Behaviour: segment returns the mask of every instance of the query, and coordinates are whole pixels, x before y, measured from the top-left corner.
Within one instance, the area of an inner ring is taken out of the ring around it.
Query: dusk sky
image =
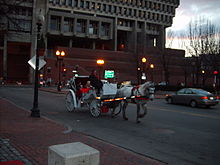
[[[200,16],[203,17],[207,18],[215,25],[220,29],[220,0],[180,0],[180,5],[176,10],[176,15],[173,20],[173,24],[172,27],[168,28],[167,31],[170,29],[176,33],[178,34],[179,33],[188,29],[188,24],[190,21],[191,20],[200,17]],[[175,48],[179,48],[179,45],[177,41],[175,40],[173,43],[172,47]]]
[[[183,30],[187,28],[187,24],[189,23],[191,19],[201,16],[204,16],[211,20],[213,23],[219,26],[220,26],[220,0],[180,0],[180,5],[177,9],[176,11],[176,15],[173,21],[173,25],[172,25],[171,29],[176,31]]]

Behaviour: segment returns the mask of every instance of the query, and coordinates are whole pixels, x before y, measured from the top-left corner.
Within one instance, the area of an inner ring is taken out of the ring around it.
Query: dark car
[[[171,103],[180,104],[184,104],[189,105],[192,107],[200,106],[202,105],[207,107],[214,106],[219,103],[219,97],[217,96],[215,96],[211,93],[202,89],[190,88],[184,88],[178,91],[174,94],[172,94],[166,95],[166,101],[171,104]]]

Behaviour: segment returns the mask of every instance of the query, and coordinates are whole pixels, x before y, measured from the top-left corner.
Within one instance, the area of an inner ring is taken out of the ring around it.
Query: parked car
[[[202,105],[207,107],[214,106],[219,103],[219,97],[217,96],[215,96],[211,93],[202,89],[190,88],[184,88],[182,89],[181,89],[174,94],[170,94],[166,95],[166,101],[171,104],[171,103],[180,104],[184,104],[189,105],[192,107],[200,106]]]

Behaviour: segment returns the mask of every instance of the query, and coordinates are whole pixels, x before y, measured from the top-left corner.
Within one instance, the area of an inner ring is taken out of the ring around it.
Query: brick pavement
[[[4,99],[0,98],[0,137],[3,139],[8,139],[10,144],[23,156],[22,158],[14,157],[20,160],[24,159],[34,165],[47,165],[48,147],[52,145],[74,142],[81,142],[90,146],[100,151],[100,165],[164,165],[164,163],[158,161],[135,153],[111,144],[102,141],[97,139],[78,132],[73,131],[69,133],[64,133],[66,129],[65,127],[52,121],[48,119],[43,117],[39,118],[30,118],[30,111],[23,109],[18,107],[12,103]]]

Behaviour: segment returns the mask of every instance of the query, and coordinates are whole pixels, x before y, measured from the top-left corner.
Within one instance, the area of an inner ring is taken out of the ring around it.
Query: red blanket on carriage
[[[79,98],[81,98],[83,93],[88,93],[90,89],[91,88],[83,88],[79,89],[76,93],[76,96]]]

